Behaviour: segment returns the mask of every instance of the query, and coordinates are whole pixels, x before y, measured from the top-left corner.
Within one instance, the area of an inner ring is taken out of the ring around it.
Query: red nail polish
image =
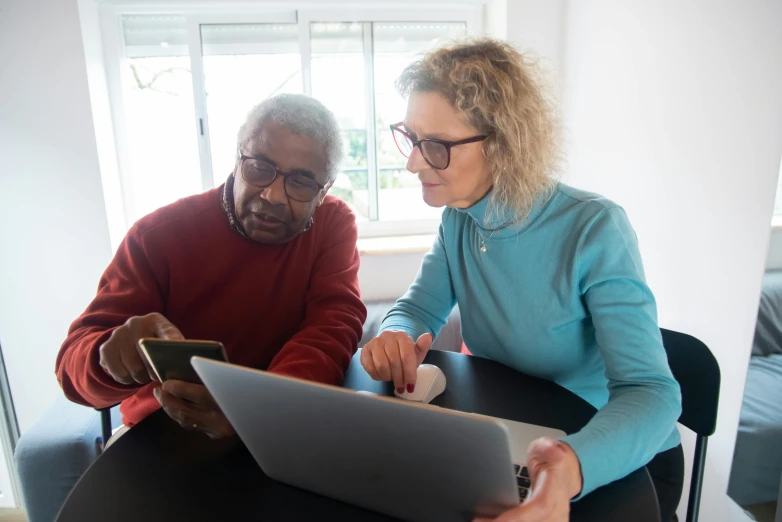
[[[400,394],[404,393],[405,389],[403,388],[397,388],[396,390],[398,394]]]
[[[408,393],[413,393],[415,388],[415,385],[413,384],[409,384],[408,383],[407,388]]]

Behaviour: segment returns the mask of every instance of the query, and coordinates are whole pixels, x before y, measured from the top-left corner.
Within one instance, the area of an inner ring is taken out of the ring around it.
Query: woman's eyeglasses
[[[265,188],[271,185],[279,174],[284,177],[284,190],[289,199],[300,202],[311,202],[325,186],[320,184],[312,178],[300,173],[287,173],[278,169],[273,165],[261,159],[240,155],[241,163],[240,167],[242,176],[246,182],[257,187]]]
[[[486,139],[489,135],[484,135],[476,136],[456,141],[450,141],[431,138],[426,138],[418,140],[416,136],[404,129],[402,122],[396,124],[390,125],[394,140],[399,150],[405,157],[409,158],[414,148],[418,147],[427,163],[434,168],[439,170],[443,170],[449,167],[451,156],[451,148],[460,145],[482,141]]]

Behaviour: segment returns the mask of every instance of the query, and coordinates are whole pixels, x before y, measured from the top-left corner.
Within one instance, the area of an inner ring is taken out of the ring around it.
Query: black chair
[[[112,435],[112,428],[111,409],[117,406],[115,405],[106,408],[96,409],[100,413],[101,419],[101,430],[102,442],[99,448],[100,452],[104,450],[107,443]]]
[[[696,433],[697,437],[691,479],[686,522],[697,522],[702,489],[703,477],[708,437],[715,433],[721,378],[719,365],[708,347],[699,340],[691,336],[673,331],[661,329],[662,338],[671,371],[681,387],[682,401],[682,411],[679,422]]]

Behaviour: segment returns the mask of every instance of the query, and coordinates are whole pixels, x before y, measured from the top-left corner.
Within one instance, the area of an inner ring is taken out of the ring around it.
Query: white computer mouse
[[[446,378],[442,371],[436,366],[428,364],[421,364],[417,371],[417,377],[414,391],[411,393],[407,392],[401,393],[394,392],[396,396],[407,400],[428,403],[446,390]]]

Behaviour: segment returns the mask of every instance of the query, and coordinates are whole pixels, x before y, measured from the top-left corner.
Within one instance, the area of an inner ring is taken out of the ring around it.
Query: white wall
[[[484,25],[486,32],[496,38],[505,39],[522,49],[534,51],[541,59],[542,66],[549,72],[557,97],[560,93],[561,75],[564,62],[564,38],[565,0],[489,0],[484,9]]]
[[[658,299],[661,325],[689,333],[703,340],[718,358],[723,375],[718,428],[709,445],[701,519],[712,522],[746,519],[726,493],[769,233],[769,226],[782,146],[782,1],[647,0],[577,0],[568,2],[565,35],[565,115],[570,134],[569,183],[602,193],[624,205],[638,234],[650,284]],[[689,463],[693,438],[686,436]]]
[[[0,184],[0,337],[20,427],[24,432],[60,392],[54,374],[55,357],[71,321],[79,315],[94,294],[99,277],[109,260],[111,252],[98,164],[76,0],[2,0],[0,6]]]

